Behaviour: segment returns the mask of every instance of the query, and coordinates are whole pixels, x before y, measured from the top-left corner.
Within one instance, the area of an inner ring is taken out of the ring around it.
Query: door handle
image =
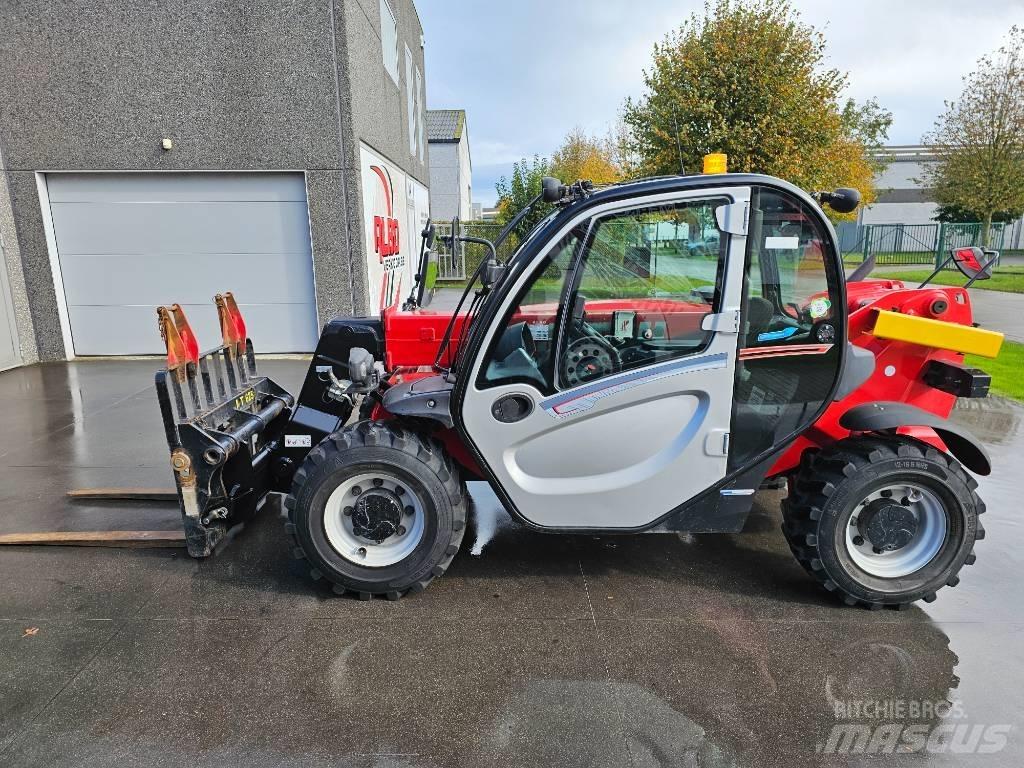
[[[501,423],[513,423],[524,419],[533,411],[534,405],[532,398],[524,394],[515,393],[505,395],[499,398],[492,404],[491,409],[492,416]]]

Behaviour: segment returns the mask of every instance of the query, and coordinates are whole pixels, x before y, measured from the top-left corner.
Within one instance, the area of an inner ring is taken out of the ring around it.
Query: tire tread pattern
[[[421,593],[431,581],[445,573],[459,549],[465,533],[469,509],[469,497],[457,467],[437,440],[409,429],[403,425],[384,422],[359,421],[329,436],[310,452],[300,468],[295,473],[291,490],[283,502],[289,516],[284,528],[293,542],[293,553],[296,558],[307,559],[297,536],[294,515],[299,491],[313,468],[327,460],[331,453],[348,452],[365,447],[381,447],[392,448],[413,457],[422,464],[424,471],[434,474],[445,489],[453,510],[453,532],[442,559],[430,572],[429,576],[419,580],[403,590],[390,588],[375,592],[350,590],[316,569],[311,569],[310,574],[314,581],[328,581],[334,593],[340,595],[352,593],[362,600],[371,600],[376,595],[395,601],[409,594]]]
[[[878,436],[873,435],[844,439],[824,449],[812,449],[805,451],[790,484],[790,495],[782,501],[783,521],[782,530],[793,554],[806,571],[826,589],[848,605],[860,605],[873,609],[884,607],[903,609],[914,601],[895,603],[871,601],[844,591],[828,576],[818,555],[818,529],[817,524],[830,497],[844,480],[854,477],[866,466],[891,458],[924,458],[943,465],[968,486],[978,515],[985,511],[985,505],[976,493],[977,483],[955,459],[927,444],[905,436]],[[960,582],[958,568],[949,574],[945,585],[953,588]],[[972,547],[964,563],[971,566],[977,560]],[[979,521],[974,541],[984,539],[985,532]],[[933,591],[922,598],[926,603],[935,600],[937,595]]]

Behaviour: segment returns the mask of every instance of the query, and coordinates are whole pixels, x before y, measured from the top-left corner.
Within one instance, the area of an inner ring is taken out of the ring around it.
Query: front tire
[[[292,489],[284,502],[288,513],[287,532],[295,539],[295,556],[309,561],[311,577],[331,583],[336,594],[351,592],[366,600],[379,595],[393,600],[420,591],[446,571],[459,548],[465,532],[468,510],[466,491],[457,470],[439,443],[396,424],[359,422],[328,437],[310,453],[294,477]]]
[[[849,605],[862,604],[872,608],[904,607],[917,600],[932,601],[943,586],[957,586],[961,566],[975,562],[973,546],[985,533],[977,517],[986,509],[975,491],[977,484],[955,459],[920,441],[903,435],[847,438],[822,451],[806,453],[790,486],[790,496],[783,503],[783,531],[798,561],[821,584]]]

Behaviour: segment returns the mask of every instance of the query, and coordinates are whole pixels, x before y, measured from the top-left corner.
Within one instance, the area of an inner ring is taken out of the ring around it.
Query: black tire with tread
[[[468,495],[457,468],[439,442],[396,423],[360,421],[342,429],[326,438],[312,450],[295,474],[291,490],[284,502],[288,517],[286,531],[292,539],[294,557],[309,562],[312,579],[330,583],[336,594],[352,593],[365,601],[379,595],[391,600],[422,591],[432,581],[446,571],[461,545],[468,519]],[[343,480],[344,474],[365,471],[369,466],[402,475],[407,483],[418,485],[417,491],[430,508],[423,542],[402,562],[383,568],[368,568],[342,559],[316,530],[322,527],[324,504],[331,491]]]
[[[846,438],[824,449],[806,451],[791,482],[789,495],[782,503],[784,534],[794,555],[809,574],[847,605],[860,605],[875,609],[886,607],[904,609],[917,600],[933,601],[939,588],[957,586],[961,567],[975,563],[974,543],[986,535],[978,517],[986,507],[975,491],[977,483],[954,458],[921,441],[902,435],[871,435]],[[913,476],[943,493],[948,515],[950,505],[959,509],[960,517],[951,519],[951,533],[959,533],[959,542],[950,539],[929,565],[917,572],[888,582],[899,582],[899,589],[871,588],[864,581],[887,582],[860,572],[850,561],[848,568],[836,539],[844,535],[853,507],[869,493],[872,485]]]

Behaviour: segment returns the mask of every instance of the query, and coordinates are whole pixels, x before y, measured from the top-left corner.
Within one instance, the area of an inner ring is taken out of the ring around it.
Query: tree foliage
[[[979,59],[976,70],[964,78],[963,91],[958,101],[946,102],[944,114],[937,121],[934,130],[924,137],[924,142],[934,146],[938,161],[926,167],[923,180],[932,189],[941,207],[959,211],[981,221],[983,244],[988,243],[990,225],[999,215],[1024,209],[1024,28],[1011,27],[1008,42],[992,54]]]
[[[536,155],[530,160],[525,158],[513,164],[511,179],[503,176],[496,182],[498,216],[497,221],[504,225],[541,193],[543,176],[551,175],[551,167],[547,158]],[[548,204],[538,202],[531,212],[524,218],[516,228],[515,233],[520,238],[524,236],[545,216],[551,211],[552,207]]]
[[[551,158],[551,173],[566,184],[579,180],[589,180],[597,184],[606,184],[618,181],[623,177],[615,162],[613,149],[609,140],[604,141],[588,136],[581,128],[577,127],[570,131]]]
[[[868,151],[885,140],[892,116],[872,100],[863,105],[841,100],[847,75],[825,65],[825,40],[821,33],[803,22],[787,0],[707,0],[703,14],[696,14],[654,47],[652,64],[644,73],[645,93],[637,100],[626,100],[622,118],[629,130],[629,140],[645,174],[679,173],[700,171],[704,154],[724,151],[729,157],[729,171],[764,173],[781,177],[809,190],[857,187],[866,203],[874,200],[873,177],[875,169]]]

